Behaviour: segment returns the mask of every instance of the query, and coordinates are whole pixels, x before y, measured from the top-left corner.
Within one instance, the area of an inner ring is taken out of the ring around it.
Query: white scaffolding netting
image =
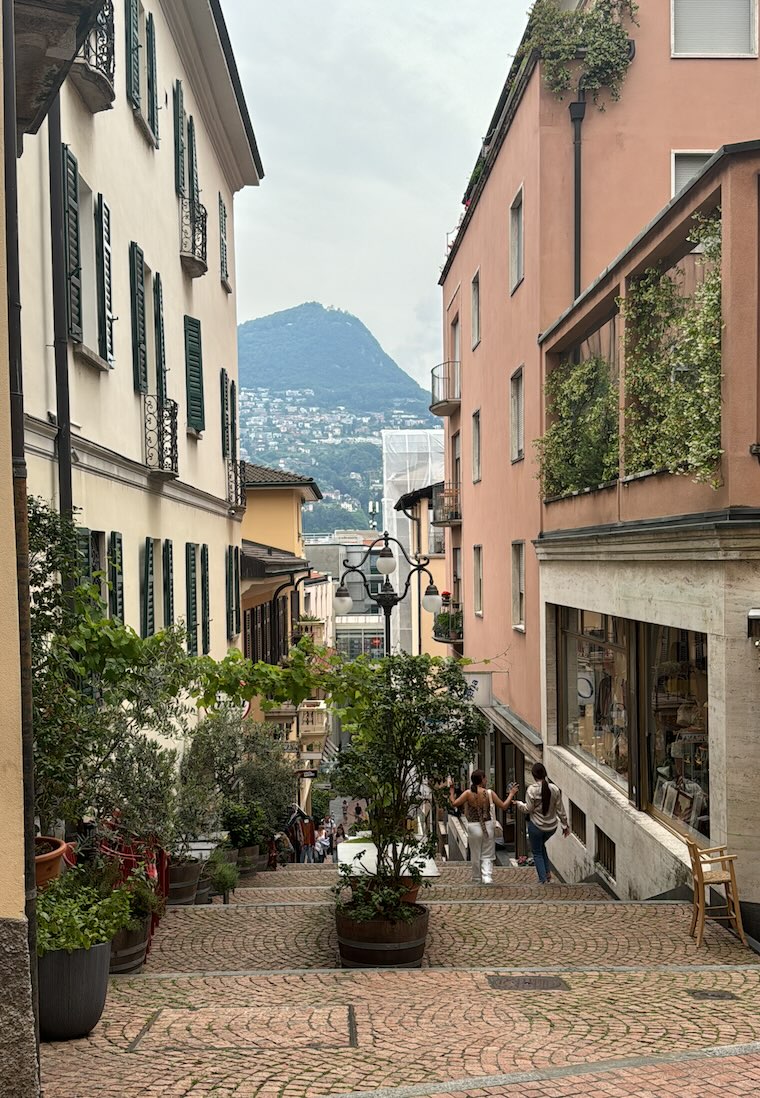
[[[385,528],[391,536],[397,538],[412,557],[416,548],[411,521],[401,512],[394,509],[401,496],[444,480],[444,430],[383,430],[382,434],[383,466],[383,512]],[[393,651],[399,650],[413,652],[412,615],[417,613],[416,600],[410,595],[396,607],[391,620],[391,646]],[[401,558],[397,571],[391,578],[397,589],[403,589],[410,567]]]

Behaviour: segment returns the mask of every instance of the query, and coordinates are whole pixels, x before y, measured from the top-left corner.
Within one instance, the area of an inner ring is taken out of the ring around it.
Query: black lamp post
[[[410,558],[401,542],[386,533],[371,543],[358,564],[352,566],[347,558],[343,563],[345,568],[334,596],[333,605],[337,615],[350,613],[353,601],[345,582],[347,577],[352,574],[357,575],[361,581],[367,597],[382,609],[385,619],[385,656],[390,655],[391,639],[391,616],[393,609],[408,595],[413,575],[426,574],[429,582],[422,599],[422,607],[433,615],[441,610],[442,600],[429,569],[430,561],[428,557],[420,555],[414,559]],[[403,590],[396,592],[389,578],[396,568],[396,561],[389,543],[397,546],[410,568]],[[370,588],[367,576],[362,568],[378,545],[383,545],[377,556],[377,569],[386,578],[379,592],[373,593]]]

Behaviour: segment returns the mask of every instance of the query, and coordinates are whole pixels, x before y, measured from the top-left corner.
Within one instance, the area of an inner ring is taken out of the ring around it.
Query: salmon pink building
[[[760,440],[758,372],[758,124],[754,107],[760,89],[757,0],[640,0],[636,24],[622,5],[612,5],[612,23],[621,21],[629,40],[619,101],[602,91],[597,105],[583,87],[586,59],[579,53],[563,99],[547,85],[547,67],[530,26],[494,113],[442,274],[445,361],[433,371],[432,408],[446,425],[446,482],[433,502],[436,521],[447,530],[448,583],[463,623],[455,650],[492,671],[491,737],[480,758],[500,790],[514,773],[522,785],[531,762],[542,758],[571,803],[572,836],[552,844],[551,857],[567,880],[599,875],[622,898],[679,895],[690,879],[687,839],[707,847],[727,842],[735,853],[747,928],[760,938],[760,863],[747,788],[760,776],[758,652],[747,635],[760,611]],[[564,3],[564,9],[589,12],[594,5]]]

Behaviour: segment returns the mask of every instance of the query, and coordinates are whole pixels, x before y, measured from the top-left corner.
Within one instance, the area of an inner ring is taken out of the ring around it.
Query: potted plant
[[[37,902],[37,941],[39,984],[39,1016],[41,1037],[46,1040],[65,1040],[87,1036],[100,1020],[106,1000],[112,939],[116,933],[128,925],[133,916],[126,888],[121,887],[103,892],[88,876],[84,869],[74,867],[49,885],[40,895]]]
[[[264,811],[257,803],[242,804],[234,801],[226,801],[222,811],[222,825],[228,834],[229,843],[238,853],[238,865],[241,872],[246,873],[258,868],[260,859],[260,846],[266,823]]]
[[[208,859],[206,871],[209,877],[211,889],[215,894],[222,896],[224,904],[229,904],[230,893],[235,891],[240,879],[240,871],[236,866],[217,856],[219,851],[214,850]]]
[[[333,700],[338,706],[342,722],[352,733],[351,743],[341,753],[333,774],[333,784],[341,795],[366,797],[369,808],[370,851],[367,844],[341,865],[341,880],[337,888],[336,925],[342,964],[347,967],[420,966],[427,934],[428,909],[411,901],[410,891],[420,886],[427,861],[435,856],[436,835],[417,836],[417,813],[436,787],[468,762],[485,723],[470,702],[470,690],[458,660],[400,654],[377,661],[356,660],[342,668],[333,685]]]
[[[208,787],[182,766],[180,771],[169,846],[170,856],[168,876],[168,906],[186,906],[194,904],[201,871],[201,861],[192,853],[191,846],[212,826],[214,819],[213,803],[210,798]]]
[[[111,944],[110,973],[115,974],[134,974],[140,972],[144,964],[150,941],[151,924],[154,916],[160,917],[165,909],[165,901],[148,877],[144,867],[140,867],[132,873],[123,886],[129,900],[130,922],[115,934]]]

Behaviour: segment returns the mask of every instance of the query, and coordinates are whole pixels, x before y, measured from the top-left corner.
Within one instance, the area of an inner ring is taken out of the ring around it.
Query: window
[[[167,538],[163,545],[163,577],[163,624],[165,628],[174,623],[174,585],[173,562],[173,542]]]
[[[481,439],[480,412],[478,411],[472,415],[472,476],[473,482],[478,482],[481,478]]]
[[[361,655],[373,658],[382,658],[384,654],[384,634],[372,626],[362,627],[346,630],[339,630],[336,635],[336,647],[338,652],[350,659],[354,659]]]
[[[123,621],[124,617],[123,547],[123,539],[121,533],[113,531],[110,535],[108,553],[108,571],[110,591],[109,596],[110,613],[113,618]]]
[[[130,278],[133,367],[134,390],[145,394],[148,390],[148,349],[147,345],[148,333],[145,259],[141,248],[133,241],[130,245]]]
[[[595,829],[595,838],[596,846],[595,861],[605,872],[608,876],[614,880],[616,876],[616,846],[613,840],[597,826]]]
[[[474,349],[479,343],[481,339],[480,293],[479,271],[472,279],[471,290],[471,324],[472,348]]]
[[[678,194],[702,169],[713,154],[712,152],[674,152],[673,156],[672,171],[672,196]]]
[[[201,325],[200,321],[186,315],[184,319],[185,337],[187,415],[187,425],[190,430],[199,433],[205,429],[205,414]]]
[[[510,446],[512,463],[524,459],[524,393],[523,368],[521,367],[512,376],[510,380]]]
[[[461,554],[461,548],[455,547],[452,551],[452,602],[457,605],[461,605],[461,581],[462,577]]]
[[[225,579],[227,635],[229,641],[241,632],[240,581],[240,551],[238,547],[228,546],[226,553],[226,581]]]
[[[756,27],[757,13],[757,0],[672,0],[672,52],[674,56],[755,56],[757,51]]]
[[[570,817],[570,828],[573,835],[584,845],[586,844],[586,829],[587,819],[586,815],[573,801],[569,801]]]
[[[220,249],[220,273],[222,285],[226,292],[231,293],[232,289],[229,278],[229,251],[227,237],[227,229],[228,215],[226,205],[220,192],[219,194]]]
[[[187,117],[184,108],[184,96],[182,82],[178,79],[174,86],[173,96],[174,118],[175,166],[175,188],[177,195],[181,197],[185,195],[186,179],[186,134]]]
[[[456,432],[452,437],[452,477],[453,485],[458,488],[461,483],[461,437],[460,432]]]
[[[90,351],[89,361],[94,354],[111,367],[114,363],[111,234],[111,213],[101,194],[96,195],[80,176],[77,159],[67,146],[62,147],[64,187],[64,246],[67,280],[67,323],[69,338]]]
[[[158,110],[158,94],[155,21],[152,14],[146,12],[139,0],[125,0],[126,49],[127,96],[135,116],[149,141],[157,147],[159,131]]]
[[[197,579],[197,545],[193,543],[186,543],[186,615],[187,649],[189,655],[198,655]]]
[[[450,349],[451,360],[457,363],[461,361],[461,330],[459,316],[457,315],[451,325],[451,351]]]
[[[512,547],[512,623],[513,627],[524,629],[525,623],[525,542],[513,542]]]
[[[210,636],[210,583],[209,560],[209,547],[204,543],[201,547],[201,619],[202,651],[204,655],[209,654],[211,645]]]
[[[152,538],[147,537],[142,550],[141,573],[141,634],[144,638],[154,634],[156,625],[155,616],[155,573],[154,542]]]
[[[479,615],[483,615],[483,579],[482,556],[482,546],[478,545],[473,547],[473,588],[474,612]]]
[[[445,555],[445,532],[443,528],[433,525],[434,511],[430,503],[427,510],[428,528],[428,542],[427,551],[428,555]]]
[[[511,293],[517,288],[524,278],[524,236],[523,213],[523,192],[521,188],[514,200],[510,209],[510,287]]]

